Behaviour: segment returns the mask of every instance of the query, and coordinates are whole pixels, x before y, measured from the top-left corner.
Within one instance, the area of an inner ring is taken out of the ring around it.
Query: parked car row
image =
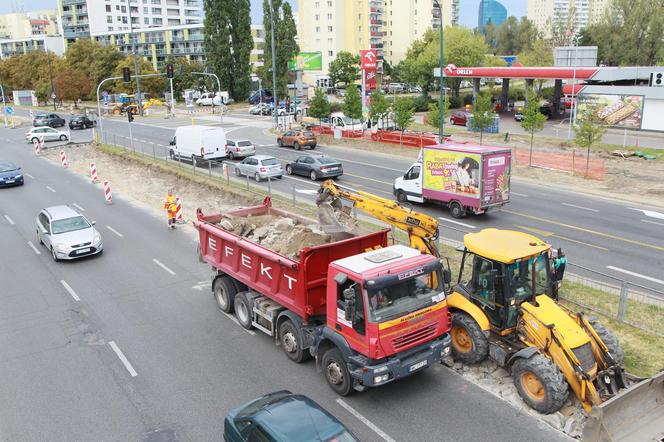
[[[65,119],[54,113],[49,114],[38,114],[33,119],[33,127],[49,127],[53,128],[60,127],[64,127],[67,123]],[[95,127],[96,123],[86,116],[80,115],[82,116],[75,116],[70,119],[69,126],[70,129],[83,129]]]
[[[413,85],[402,83],[390,83],[382,86],[381,88],[384,93],[394,94],[397,93],[422,93],[422,88],[417,85]]]
[[[235,164],[235,174],[238,176],[246,176],[254,179],[258,182],[270,178],[274,178],[281,179],[284,172],[289,175],[298,175],[307,177],[314,181],[333,178],[343,175],[343,167],[340,161],[328,156],[316,154],[305,154],[292,161],[286,163],[285,168],[274,156],[268,155],[255,155],[245,158],[240,162]]]

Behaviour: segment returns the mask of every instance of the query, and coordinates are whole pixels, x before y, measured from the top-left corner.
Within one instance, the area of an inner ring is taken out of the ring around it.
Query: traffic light
[[[167,74],[167,78],[172,79],[174,76],[174,68],[173,64],[167,64],[166,68]]]
[[[123,70],[123,78],[124,82],[130,82],[131,80],[131,76],[129,67],[124,67]]]
[[[127,113],[128,121],[129,123],[133,122],[134,118],[133,113],[130,108],[129,110],[128,108]]]

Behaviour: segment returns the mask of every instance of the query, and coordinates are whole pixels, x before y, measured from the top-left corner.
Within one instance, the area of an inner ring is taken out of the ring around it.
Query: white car
[[[228,140],[227,138],[226,143],[227,154],[229,160],[233,160],[236,158],[240,158],[250,156],[256,154],[256,149],[252,142],[248,140]]]
[[[96,230],[94,221],[89,221],[77,210],[68,206],[62,205],[43,209],[38,215],[36,221],[36,232],[38,244],[42,244],[50,251],[54,261],[69,260],[91,255],[102,253],[103,249],[103,240],[101,234]]]
[[[263,115],[267,113],[269,113],[271,107],[269,103],[264,102],[251,106],[249,109],[249,113],[253,115]]]
[[[222,97],[217,94],[209,93],[203,93],[196,101],[197,106],[222,106]]]
[[[42,139],[42,137],[44,141],[66,141],[69,139],[69,135],[66,132],[49,127],[45,126],[46,127],[34,127],[30,129],[30,131],[25,134],[25,138],[27,142],[33,143]]]

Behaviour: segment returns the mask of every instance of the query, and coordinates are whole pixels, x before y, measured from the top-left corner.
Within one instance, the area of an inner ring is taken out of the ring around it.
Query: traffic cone
[[[92,183],[96,183],[99,182],[96,166],[96,164],[95,162],[91,162],[90,165],[90,174]]]
[[[184,224],[185,222],[183,215],[182,205],[181,202],[181,198],[178,196],[176,196],[176,223],[180,224]]]
[[[60,154],[62,166],[63,168],[67,168],[68,166],[68,165],[65,152],[66,151],[62,150],[61,149]]]
[[[110,186],[110,184],[108,180],[104,179],[103,181],[104,191],[105,200],[105,204],[109,205],[112,204],[112,192]]]
[[[35,156],[40,156],[40,145],[39,141],[35,140],[34,142],[34,146]]]

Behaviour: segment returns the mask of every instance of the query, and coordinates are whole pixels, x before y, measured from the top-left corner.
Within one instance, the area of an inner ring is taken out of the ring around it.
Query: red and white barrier
[[[176,196],[176,222],[179,224],[184,224],[185,222],[183,215],[182,205],[181,202],[181,198],[178,196]]]
[[[60,152],[62,167],[67,168],[68,166],[68,165],[65,152],[66,151],[62,150]]]
[[[39,144],[40,150],[44,149],[44,138],[42,135],[39,140]]]
[[[108,204],[112,204],[112,193],[109,181],[105,179],[104,178],[103,183],[104,189],[105,203]]]
[[[222,173],[224,177],[228,177],[228,167],[226,163],[222,163]]]
[[[90,174],[92,183],[95,183],[99,182],[98,174],[97,171],[96,164],[95,162],[91,162],[90,165]]]
[[[40,145],[39,141],[35,140],[34,142],[34,146],[35,156],[40,156]]]

